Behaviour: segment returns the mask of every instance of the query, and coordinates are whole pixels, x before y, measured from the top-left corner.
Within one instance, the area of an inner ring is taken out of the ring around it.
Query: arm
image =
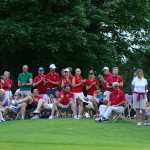
[[[107,84],[107,82],[103,77],[102,75],[99,75],[99,77],[102,83],[102,85]]]
[[[93,85],[96,85],[96,82],[93,82],[90,86],[86,86],[86,90],[88,91]]]
[[[33,87],[35,87],[41,83],[41,80],[36,83],[33,83]]]
[[[11,87],[12,85],[8,83],[8,80],[6,80],[6,83],[9,89],[11,89]]]
[[[134,90],[134,86],[132,84],[131,86],[131,90],[133,91]]]
[[[123,82],[120,82],[119,85],[121,87],[123,87]]]
[[[112,105],[116,107],[118,106],[122,106],[125,102],[125,100],[123,100],[123,101],[116,105]]]
[[[2,106],[5,105],[5,104],[8,100],[6,97],[3,102],[2,101],[0,105]]]
[[[108,82],[106,85],[106,87],[112,89],[113,87],[114,86],[110,86]]]
[[[25,84],[27,86],[32,86],[33,82],[33,79],[31,77],[29,80],[29,83]]]

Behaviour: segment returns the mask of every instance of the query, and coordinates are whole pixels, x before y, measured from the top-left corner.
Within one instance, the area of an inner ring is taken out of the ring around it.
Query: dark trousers
[[[51,89],[53,88],[47,88],[47,94],[49,97],[51,93],[56,99],[55,91],[57,90],[57,88]]]

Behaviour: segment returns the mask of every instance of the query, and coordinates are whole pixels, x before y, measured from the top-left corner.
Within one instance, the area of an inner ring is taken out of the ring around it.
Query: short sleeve
[[[70,98],[74,99],[74,95],[71,91],[70,96]]]
[[[11,80],[9,80],[9,84],[12,85],[13,85],[13,81]]]
[[[37,83],[37,78],[35,76],[33,83]]]
[[[57,82],[60,82],[60,77],[58,73],[57,76]]]
[[[96,80],[96,85],[99,86],[99,83],[97,79]]]
[[[20,75],[19,73],[18,80],[20,80]]]
[[[145,79],[145,85],[148,85],[147,79]]]
[[[32,74],[30,73],[29,79],[34,77],[32,75]]]
[[[121,96],[122,100],[123,102],[125,99],[125,93],[123,91]]]
[[[85,83],[85,86],[88,86],[88,79]]]
[[[120,75],[120,82],[123,82],[123,79]]]
[[[131,84],[134,86],[135,86],[135,80],[134,78]]]

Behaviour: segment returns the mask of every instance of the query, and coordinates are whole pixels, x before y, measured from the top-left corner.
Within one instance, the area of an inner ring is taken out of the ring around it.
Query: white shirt
[[[149,84],[148,83],[146,79],[144,78],[140,79],[137,77],[135,77],[132,82],[132,84],[134,87],[134,91],[137,92],[145,92],[145,86]]]

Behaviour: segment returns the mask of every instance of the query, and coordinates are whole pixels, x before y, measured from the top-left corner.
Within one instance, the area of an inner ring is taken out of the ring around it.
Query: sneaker
[[[1,122],[5,122],[4,118],[1,118],[1,120],[0,118]]]
[[[24,116],[21,116],[21,120],[24,120]]]
[[[143,123],[142,122],[138,122],[137,125],[143,125]]]
[[[37,116],[35,116],[30,119],[39,119],[39,116],[35,115]]]
[[[97,121],[101,118],[96,118],[95,121]]]
[[[78,115],[78,119],[81,119],[82,117],[82,115]]]
[[[84,101],[83,104],[84,106],[90,104],[88,102]]]
[[[150,126],[150,123],[145,123],[142,125]]]
[[[49,119],[53,119],[54,117],[55,116],[50,116]]]
[[[102,122],[103,120],[104,119],[100,118],[94,121],[98,122]]]
[[[109,121],[109,119],[104,118],[103,121],[105,122]]]
[[[79,119],[77,115],[76,116],[75,114],[74,119]]]
[[[41,113],[37,110],[36,110],[31,113],[33,114],[39,114]]]
[[[19,103],[19,101],[14,100],[13,99],[11,103],[13,106],[17,106]]]

